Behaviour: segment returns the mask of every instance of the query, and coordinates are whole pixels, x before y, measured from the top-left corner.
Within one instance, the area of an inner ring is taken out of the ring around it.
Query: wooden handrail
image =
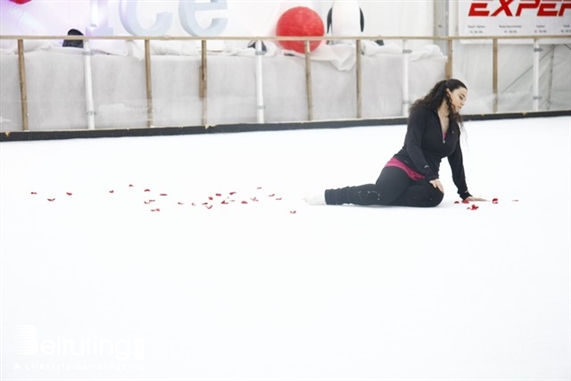
[[[188,36],[77,36],[67,35],[63,36],[59,35],[34,36],[30,35],[0,35],[0,40],[15,40],[22,39],[45,40],[121,40],[132,41],[136,40],[179,41],[191,40],[198,41],[217,41],[222,40],[235,41],[239,40],[244,41],[256,40],[267,41],[322,41],[331,37],[326,36],[229,36],[204,37]],[[335,40],[344,40],[348,41],[363,40],[416,40],[420,41],[424,40],[443,41],[451,40],[455,41],[466,40],[490,40],[494,39],[503,40],[533,40],[537,38],[544,39],[571,39],[571,35],[517,35],[483,36],[385,36],[377,35],[371,36],[362,35],[356,36],[335,37]]]

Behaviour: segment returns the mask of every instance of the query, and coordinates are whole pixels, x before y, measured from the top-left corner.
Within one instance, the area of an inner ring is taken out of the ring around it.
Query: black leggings
[[[325,192],[325,199],[327,204],[334,205],[348,204],[363,205],[386,205],[420,207],[433,207],[438,205],[442,202],[444,194],[430,183],[425,180],[414,181],[401,169],[397,167],[388,166],[383,168],[375,184],[369,184],[358,186],[346,187],[338,189],[327,189]]]

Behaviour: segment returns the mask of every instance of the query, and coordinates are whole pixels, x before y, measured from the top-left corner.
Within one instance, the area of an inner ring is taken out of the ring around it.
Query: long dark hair
[[[462,118],[460,114],[455,112],[450,99],[446,91],[447,89],[451,92],[459,88],[467,89],[466,85],[461,81],[457,79],[450,79],[437,82],[433,88],[424,97],[417,100],[409,107],[409,114],[420,107],[424,106],[433,109],[438,109],[445,99],[448,107],[450,121],[451,120],[459,125],[457,126],[462,126]]]

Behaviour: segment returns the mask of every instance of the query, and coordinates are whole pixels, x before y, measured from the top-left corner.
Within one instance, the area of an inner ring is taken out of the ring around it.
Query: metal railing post
[[[257,39],[255,43],[256,59],[256,101],[257,121],[259,123],[264,123],[265,117],[264,119],[265,110],[263,90],[263,65],[262,58],[264,54],[262,47],[262,41]]]
[[[361,65],[362,67],[361,60],[361,41],[359,38],[356,42],[356,91],[357,113],[357,119],[362,119],[362,76]]]
[[[95,111],[93,93],[92,67],[91,63],[92,52],[90,46],[90,42],[87,38],[83,43],[84,47],[83,56],[84,54],[84,80],[85,84],[86,106],[87,125],[89,130],[95,129]]]
[[[202,102],[202,125],[207,127],[207,64],[207,41],[202,39],[201,44],[201,64],[200,68],[199,89],[199,96]]]
[[[305,48],[305,63],[306,85],[307,106],[308,112],[308,120],[311,121],[313,120],[313,106],[312,83],[311,67],[310,50],[310,44],[308,40],[304,40]]]
[[[540,53],[542,50],[539,44],[539,40],[534,38],[533,53],[533,111],[539,111],[539,100],[541,99],[539,87],[539,73]]]
[[[498,113],[498,39],[494,37],[493,42],[493,71],[492,76],[493,96],[493,113]]]
[[[412,53],[412,50],[406,48],[407,40],[403,38],[402,57],[403,62],[402,75],[402,92],[403,96],[402,105],[402,113],[404,117],[408,116],[408,111],[410,103],[409,84],[409,54]]]

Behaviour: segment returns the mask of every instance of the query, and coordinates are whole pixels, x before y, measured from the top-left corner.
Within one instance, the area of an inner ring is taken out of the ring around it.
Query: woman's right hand
[[[439,189],[442,193],[444,193],[444,189],[442,184],[439,179],[433,179],[435,180],[431,180],[430,182],[434,187]]]

